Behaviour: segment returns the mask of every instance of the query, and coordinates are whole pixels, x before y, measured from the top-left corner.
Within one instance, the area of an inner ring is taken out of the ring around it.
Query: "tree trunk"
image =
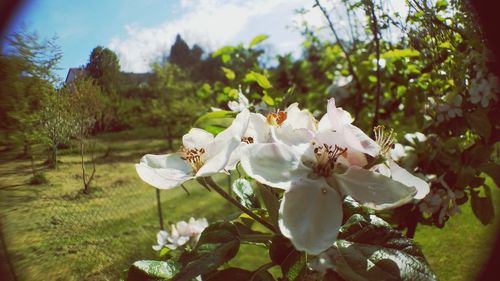
[[[29,148],[29,155],[31,167],[31,169],[33,177],[37,176],[36,175],[36,172],[34,164],[34,159],[33,152],[31,146],[32,145],[27,145]]]
[[[51,150],[52,156],[52,160],[53,168],[56,169],[57,169],[58,165],[57,160],[57,145],[54,145],[52,148],[52,152]]]
[[[88,192],[88,187],[86,179],[86,175],[84,157],[84,139],[80,140],[80,150],[81,160],[82,176],[84,187],[83,191],[86,195]]]

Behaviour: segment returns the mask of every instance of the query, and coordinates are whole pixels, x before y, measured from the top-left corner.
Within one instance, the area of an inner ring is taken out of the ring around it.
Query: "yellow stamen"
[[[389,132],[386,130],[384,126],[380,125],[374,128],[375,141],[380,147],[380,154],[385,155],[393,148],[395,141],[396,134],[392,128]]]
[[[319,146],[315,147],[314,151],[316,158],[317,162],[313,169],[313,170],[317,175],[325,177],[329,177],[334,169],[336,161],[341,155],[345,155],[347,151],[347,148],[342,148],[336,145],[333,149],[331,145],[323,144],[323,146]]]
[[[195,173],[203,166],[204,161],[203,156],[205,152],[204,148],[197,149],[199,148],[190,149],[185,147],[181,147],[180,151],[182,154],[181,159],[182,159],[188,162],[192,167],[192,168]]]
[[[275,113],[269,113],[266,117],[268,124],[275,126],[280,126],[287,118],[287,112],[285,111],[279,111]]]
[[[254,141],[253,137],[247,137],[243,136],[241,139],[241,142],[248,143],[246,144],[250,144],[254,143]]]

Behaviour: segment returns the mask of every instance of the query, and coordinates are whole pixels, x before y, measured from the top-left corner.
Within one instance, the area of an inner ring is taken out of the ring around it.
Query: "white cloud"
[[[272,49],[280,53],[291,52],[295,55],[299,55],[301,43],[303,39],[298,31],[289,27],[300,26],[302,22],[307,22],[310,27],[316,29],[323,28],[318,35],[333,41],[333,37],[326,26],[326,22],[319,8],[313,8],[314,0],[309,0],[179,0],[177,10],[180,15],[177,19],[169,20],[158,26],[150,27],[143,27],[135,25],[124,26],[128,35],[124,38],[114,37],[108,47],[116,52],[120,60],[122,70],[129,72],[145,72],[150,70],[150,65],[168,53],[176,35],[180,34],[189,44],[198,44],[209,51],[228,44],[248,43],[253,37],[259,34],[266,34],[271,37],[265,42],[272,45]],[[340,0],[322,1],[337,28],[341,38],[351,40],[345,9]],[[404,7],[398,4],[398,0],[391,0],[389,4],[388,10],[397,11],[404,15]],[[354,16],[358,22],[358,33],[363,34],[363,29],[365,25],[363,13],[359,13]],[[297,14],[295,10],[304,8],[306,14]]]
[[[107,46],[117,53],[123,71],[136,72],[145,72],[150,70],[150,65],[168,52],[178,33],[190,44],[198,43],[206,49],[212,50],[227,44],[246,43],[258,34],[266,34],[270,36],[269,42],[280,52],[284,52],[297,50],[301,40],[300,34],[286,27],[293,24],[295,9],[306,7],[311,8],[313,2],[309,0],[261,0],[249,1],[235,0],[229,1],[207,0],[181,0],[180,5],[181,15],[178,19],[167,21],[156,27],[143,27],[135,25],[129,25],[125,27],[127,34],[125,38],[114,37]]]

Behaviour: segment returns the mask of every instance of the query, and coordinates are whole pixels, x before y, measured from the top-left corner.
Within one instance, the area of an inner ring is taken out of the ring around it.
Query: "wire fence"
[[[117,280],[127,275],[126,271],[133,261],[141,259],[154,259],[158,256],[150,247],[156,243],[156,234],[161,226],[158,205],[168,204],[166,197],[159,200],[158,195],[154,188],[144,186],[136,176],[133,165],[144,152],[128,148],[129,153],[124,153],[115,147],[111,156],[106,151],[106,159],[98,159],[96,176],[89,194],[83,193],[77,157],[70,152],[64,156],[56,171],[46,171],[42,163],[37,162],[37,169],[44,170],[48,183],[33,185],[28,184],[31,176],[29,160],[16,158],[13,153],[1,152],[0,171],[0,192],[1,232],[3,244],[2,256],[7,258],[3,267],[15,272],[11,276],[11,280]],[[163,146],[154,150],[165,149]]]

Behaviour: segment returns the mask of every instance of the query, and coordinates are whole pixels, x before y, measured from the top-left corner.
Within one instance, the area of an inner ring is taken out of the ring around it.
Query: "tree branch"
[[[218,185],[213,181],[211,177],[205,177],[201,179],[198,179],[198,182],[205,186],[207,185],[215,191],[225,199],[255,220],[270,230],[274,233],[278,233],[274,226],[259,216],[258,216],[252,212],[236,200],[223,190],[223,188]]]
[[[367,12],[370,16],[371,22],[371,30],[373,34],[373,39],[375,44],[376,60],[377,67],[376,70],[376,76],[377,80],[376,89],[375,103],[374,116],[372,123],[372,133],[374,128],[378,125],[380,104],[381,88],[381,84],[380,61],[380,36],[377,17],[375,11],[375,6],[374,2],[370,0],[366,2],[368,7]]]
[[[350,56],[350,55],[342,44],[339,37],[337,32],[325,8],[320,4],[319,0],[315,0],[315,6],[317,6],[322,12],[324,16],[328,22],[330,28],[338,44],[346,58],[348,66],[348,69],[350,73],[353,77],[354,82],[355,81],[358,88],[359,90],[361,87],[361,85],[359,81],[358,77],[355,72],[354,69]]]

